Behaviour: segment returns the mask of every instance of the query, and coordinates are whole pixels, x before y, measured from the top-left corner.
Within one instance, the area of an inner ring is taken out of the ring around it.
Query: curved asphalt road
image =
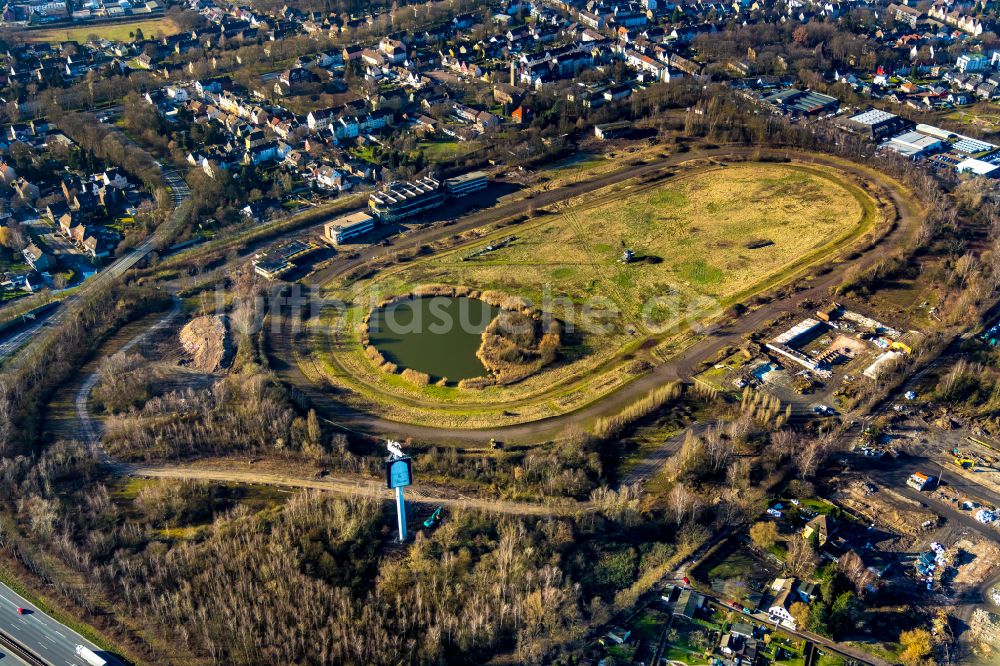
[[[82,295],[116,279],[153,251],[160,239],[172,237],[183,221],[189,204],[190,192],[184,180],[174,171],[163,171],[164,182],[171,188],[171,194],[174,210],[170,217],[142,242],[127,252],[82,285],[71,295],[66,298],[53,310],[34,322],[23,327],[0,341],[0,360],[11,358],[13,363],[17,364],[19,357],[16,353],[37,336],[47,333],[57,327],[73,313],[73,305],[81,299]]]
[[[679,379],[690,379],[703,359],[709,358],[728,345],[741,345],[743,335],[756,329],[780,313],[792,310],[808,299],[820,302],[830,299],[830,288],[838,285],[847,267],[868,266],[885,256],[886,246],[898,243],[910,233],[913,223],[921,218],[919,206],[912,195],[892,180],[879,180],[881,193],[891,201],[898,215],[898,225],[872,249],[853,260],[836,263],[832,271],[809,282],[809,286],[745,314],[727,326],[707,332],[704,337],[675,358],[656,367],[649,373],[589,405],[569,413],[516,425],[464,430],[398,422],[347,406],[336,399],[332,387],[317,387],[299,368],[295,353],[296,337],[287,318],[279,334],[270,336],[268,340],[272,368],[281,380],[295,387],[308,397],[319,414],[335,425],[364,434],[414,438],[421,441],[446,441],[481,444],[494,437],[523,443],[545,441],[556,436],[570,425],[616,412],[657,387]],[[596,178],[474,214],[449,227],[412,233],[394,245],[395,249],[414,247],[463,230],[527,212],[530,206],[547,206],[622,181],[654,173],[679,163],[699,159],[722,158],[759,154],[759,150],[746,148],[721,149],[677,155],[631,167]],[[831,166],[869,181],[877,175],[864,167],[840,160],[788,150],[762,151],[777,156],[793,156],[803,163]],[[385,253],[384,248],[373,247],[362,251],[356,259],[336,263],[308,279],[309,286],[318,286]]]

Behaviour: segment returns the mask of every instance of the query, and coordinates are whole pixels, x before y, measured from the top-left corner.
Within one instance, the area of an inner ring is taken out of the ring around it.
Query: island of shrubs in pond
[[[456,386],[465,389],[481,389],[490,386],[516,383],[536,373],[556,359],[562,340],[562,326],[559,321],[544,316],[542,311],[533,307],[524,299],[500,292],[488,290],[482,291],[460,286],[428,285],[382,300],[365,317],[359,328],[359,338],[366,355],[383,372],[399,375],[416,386],[428,386],[432,381],[432,374],[412,368],[404,368],[392,361],[372,342],[371,333],[372,317],[379,311],[404,302],[424,298],[450,298],[480,300],[501,310],[481,332],[481,342],[475,355],[486,371],[483,376],[460,379]],[[434,383],[439,386],[449,385],[448,377],[438,377]]]

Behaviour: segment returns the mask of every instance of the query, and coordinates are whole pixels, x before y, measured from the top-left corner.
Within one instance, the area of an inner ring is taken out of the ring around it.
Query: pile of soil
[[[187,323],[180,332],[180,341],[183,348],[192,358],[192,365],[199,370],[209,374],[228,367],[232,360],[232,347],[227,318],[223,315],[199,316]]]

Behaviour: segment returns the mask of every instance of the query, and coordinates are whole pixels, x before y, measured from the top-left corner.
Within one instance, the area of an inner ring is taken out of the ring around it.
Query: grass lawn
[[[166,539],[182,541],[189,540],[199,537],[203,531],[207,531],[210,522],[203,525],[166,528],[159,530],[159,534]]]
[[[681,318],[712,309],[718,303],[764,281],[857,228],[865,212],[863,206],[831,174],[803,167],[773,164],[747,164],[705,170],[649,188],[625,187],[602,204],[551,216],[519,234],[516,242],[466,262],[459,253],[442,254],[365,285],[387,293],[399,293],[419,284],[442,283],[505,291],[542,303],[547,292],[578,307],[588,301],[599,302],[616,313],[610,324],[621,333],[630,323],[646,331],[673,325]],[[619,262],[624,247],[632,249],[639,260],[627,265]]]
[[[635,653],[636,647],[635,643],[629,643],[631,644],[615,645],[609,646],[607,650],[609,655],[615,658],[617,663],[631,663],[633,657]]]
[[[802,666],[805,662],[803,651],[805,647],[804,641],[790,640],[782,636],[776,634],[772,634],[772,641],[764,651],[765,655],[775,664],[780,664],[784,666]],[[780,651],[782,659],[775,659],[776,654]]]
[[[283,504],[298,491],[279,487],[260,484],[261,485],[240,485],[240,494],[238,502],[254,512],[268,510]]]
[[[851,641],[846,644],[857,648],[891,663],[898,663],[901,650],[901,644],[889,641],[881,643],[872,643],[857,641]]]
[[[117,232],[123,236],[138,228],[138,224],[133,216],[123,215],[110,222],[107,227]]]
[[[353,148],[349,151],[356,157],[372,164],[381,164],[374,154],[374,145],[366,145]]]
[[[114,500],[125,502],[130,502],[134,500],[142,489],[150,484],[153,480],[149,479],[136,477],[119,477],[111,487],[111,495]]]
[[[757,561],[742,549],[736,549],[724,559],[707,571],[707,576],[709,580],[727,580],[737,578],[745,578],[757,568]]]
[[[21,272],[29,270],[30,266],[25,261],[23,255],[19,252],[3,248],[0,248],[0,272]]]
[[[171,20],[165,17],[140,19],[134,21],[113,23],[100,23],[77,26],[69,26],[36,30],[27,30],[20,33],[30,42],[50,42],[73,41],[80,43],[87,42],[94,34],[99,38],[125,42],[134,39],[128,34],[140,29],[148,39],[160,34],[169,36],[180,32],[180,28]]]
[[[727,384],[723,382],[730,373],[740,369],[750,360],[741,352],[736,352],[696,376],[695,379],[716,390],[734,392],[739,390],[731,383]]]
[[[665,652],[664,657],[669,661],[677,661],[694,666],[698,666],[709,663],[705,657],[703,652],[689,648],[686,644],[680,643],[670,645]]]
[[[650,454],[666,445],[669,440],[680,432],[680,428],[643,427],[638,429],[630,438],[630,442],[634,448],[630,448],[623,456],[617,470],[618,478],[625,478],[630,474],[634,467],[645,460]]]
[[[662,628],[668,619],[662,613],[655,611],[646,611],[629,626],[635,639],[645,639],[649,640],[654,639],[659,635]]]
[[[860,188],[844,180],[835,170],[795,164],[741,163],[729,166],[694,166],[667,181],[651,183],[626,182],[597,192],[564,209],[482,237],[476,243],[385,268],[372,277],[348,283],[338,279],[324,287],[324,296],[352,304],[347,320],[360,321],[381,297],[405,293],[422,284],[459,285],[524,297],[561,320],[570,330],[556,366],[515,385],[475,391],[436,387],[419,388],[378,370],[361,351],[355,326],[345,326],[331,346],[317,339],[314,360],[335,384],[347,384],[367,406],[378,401],[390,417],[412,422],[415,410],[445,406],[466,410],[433,422],[454,427],[474,427],[488,417],[493,425],[531,420],[577,408],[630,380],[627,371],[610,372],[625,353],[636,353],[651,338],[658,342],[687,335],[689,324],[717,315],[725,306],[788,278],[865,230],[878,216],[872,201]],[[467,261],[462,258],[514,232],[516,241]],[[633,250],[638,260],[626,265],[619,260],[625,247]],[[663,358],[659,349],[644,355]]]
[[[829,502],[818,498],[811,498],[800,500],[800,508],[810,510],[820,515],[828,515],[836,510],[835,506]]]
[[[557,171],[573,169],[581,169],[585,171],[595,166],[604,164],[608,161],[604,155],[580,152],[555,164],[552,168]]]
[[[424,153],[426,159],[430,162],[443,162],[456,160],[476,151],[480,148],[479,142],[473,141],[463,141],[452,140],[450,141],[433,141],[421,142],[417,144],[419,149]]]

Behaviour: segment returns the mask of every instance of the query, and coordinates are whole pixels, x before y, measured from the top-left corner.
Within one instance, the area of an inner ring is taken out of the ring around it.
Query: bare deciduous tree
[[[682,483],[676,483],[667,496],[667,505],[669,514],[678,526],[685,522],[693,522],[701,508],[702,504],[701,498],[695,493],[690,490]]]
[[[819,559],[811,543],[797,535],[793,535],[788,544],[788,548],[785,563],[786,570],[791,574],[798,577],[806,577],[812,574],[819,562]]]
[[[851,582],[859,596],[863,596],[867,591],[869,585],[874,582],[876,577],[874,573],[867,568],[859,555],[851,549],[838,559],[836,566],[839,571]]]

